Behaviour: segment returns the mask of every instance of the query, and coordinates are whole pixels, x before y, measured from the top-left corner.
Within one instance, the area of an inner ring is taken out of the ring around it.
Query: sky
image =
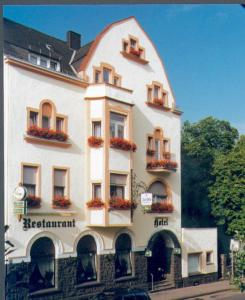
[[[65,40],[67,31],[72,30],[82,35],[82,45],[93,40],[109,23],[134,15],[144,29],[149,35],[155,44],[164,63],[176,100],[177,105],[183,110],[182,121],[188,120],[192,123],[209,116],[228,121],[239,130],[240,134],[245,134],[245,10],[240,4],[192,4],[181,5],[177,4],[104,5],[85,5],[26,6],[4,6],[4,17],[5,17],[53,36]]]

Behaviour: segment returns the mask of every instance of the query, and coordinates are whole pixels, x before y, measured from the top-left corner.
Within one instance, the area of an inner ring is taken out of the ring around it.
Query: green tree
[[[214,162],[212,174],[214,176],[214,180],[209,189],[209,197],[212,207],[212,213],[219,224],[224,224],[228,234],[234,236],[238,234],[241,241],[245,241],[245,136],[241,136],[236,145],[230,153],[217,156]]]
[[[185,122],[182,128],[182,142],[181,146],[182,158],[182,225],[186,227],[207,227],[215,225],[214,220],[211,216],[211,205],[208,196],[208,191],[209,185],[213,182],[214,177],[211,173],[212,168],[215,157],[220,155],[229,153],[233,148],[238,137],[238,131],[234,128],[226,121],[216,119],[212,117],[208,117],[196,123]]]

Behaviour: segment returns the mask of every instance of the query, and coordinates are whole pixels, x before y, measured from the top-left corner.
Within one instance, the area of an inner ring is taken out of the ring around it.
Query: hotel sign
[[[154,227],[164,226],[168,225],[168,218],[166,217],[156,217],[154,221]]]
[[[30,218],[23,218],[23,230],[33,229],[38,228],[70,228],[75,227],[75,219],[71,220],[55,221],[54,220],[50,221],[45,219],[37,221]]]
[[[152,204],[152,193],[142,193],[141,196],[141,205],[144,206],[151,206]]]

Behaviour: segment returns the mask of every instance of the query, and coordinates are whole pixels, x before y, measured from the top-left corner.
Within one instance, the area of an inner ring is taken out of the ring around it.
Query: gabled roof
[[[61,72],[67,74],[75,76],[74,72],[69,64],[74,51],[68,47],[67,42],[66,42],[38,31],[15,22],[8,19],[4,18],[3,22],[4,36],[4,54],[16,57],[16,58],[28,61],[28,54],[31,52],[44,56],[51,58],[60,62]],[[76,60],[81,59],[85,56],[89,49],[92,43],[90,43],[80,48],[76,53],[75,58]]]

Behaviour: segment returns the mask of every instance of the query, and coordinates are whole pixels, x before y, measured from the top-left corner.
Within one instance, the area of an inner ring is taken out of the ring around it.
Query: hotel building
[[[11,286],[8,299],[89,299],[106,288],[119,287],[151,287],[152,281],[155,289],[186,286],[215,280],[217,276],[217,232],[215,228],[205,229],[191,229],[181,228],[181,171],[180,150],[181,112],[176,105],[176,101],[161,58],[153,42],[133,16],[109,25],[89,44],[81,46],[80,35],[71,31],[67,33],[67,41],[63,41],[9,20],[4,19],[4,113],[5,130],[4,134],[5,152],[5,223],[10,226],[6,237],[15,245],[15,250],[8,257],[8,272],[27,284],[19,287]],[[14,191],[21,184],[27,191],[25,215],[17,212],[24,200],[15,200]],[[142,193],[152,193],[152,205],[141,206]]]

